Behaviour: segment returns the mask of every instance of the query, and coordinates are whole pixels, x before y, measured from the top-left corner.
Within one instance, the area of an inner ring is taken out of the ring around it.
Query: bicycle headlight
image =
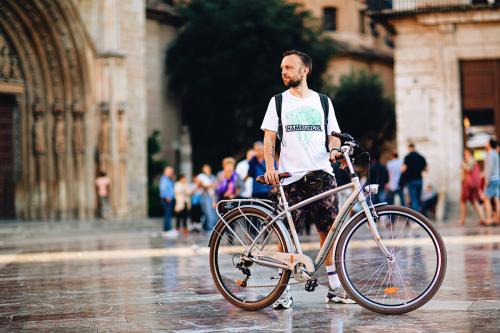
[[[365,191],[369,194],[377,194],[378,192],[379,186],[380,185],[376,184],[365,185]]]

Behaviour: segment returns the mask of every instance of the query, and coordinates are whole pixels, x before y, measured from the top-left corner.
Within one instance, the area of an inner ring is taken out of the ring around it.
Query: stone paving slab
[[[89,228],[87,233],[77,235],[70,230],[59,234],[32,238],[6,239],[0,249],[0,332],[221,332],[443,332],[498,332],[500,325],[500,241],[500,228],[449,228],[444,233],[450,240],[448,248],[448,272],[442,287],[433,299],[423,307],[409,314],[394,316],[375,314],[357,305],[333,305],[324,303],[327,281],[325,276],[318,277],[320,285],[314,293],[305,292],[302,285],[292,285],[295,302],[293,309],[275,312],[270,307],[257,312],[248,312],[234,307],[218,293],[211,279],[206,251],[207,235],[194,235],[174,241],[163,241],[152,229],[110,230],[103,232]],[[314,236],[302,238],[310,245],[308,254],[315,254]]]

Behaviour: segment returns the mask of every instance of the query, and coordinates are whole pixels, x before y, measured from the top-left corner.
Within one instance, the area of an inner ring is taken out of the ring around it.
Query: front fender
[[[292,242],[288,231],[284,224],[281,220],[278,220],[274,223],[284,236],[288,252],[294,252],[294,247],[292,246]],[[242,206],[234,209],[242,209],[246,207],[250,207],[261,211],[267,215],[273,218],[274,218],[272,211],[267,208],[263,206],[247,205],[249,206]],[[216,235],[215,229],[216,231],[218,226],[218,225],[224,223],[221,219],[216,224],[213,230],[209,240],[208,247],[212,243],[213,239]],[[230,210],[229,212],[225,214],[225,216],[231,212]]]

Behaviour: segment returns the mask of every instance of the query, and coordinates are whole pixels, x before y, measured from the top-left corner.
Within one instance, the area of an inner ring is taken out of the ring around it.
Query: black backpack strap
[[[325,141],[325,147],[327,151],[328,153],[329,151],[328,138],[328,123],[329,109],[328,96],[327,96],[323,94],[319,94],[321,102],[322,107],[324,112],[324,121]]]
[[[281,144],[283,136],[283,130],[281,117],[282,111],[282,105],[283,97],[281,93],[274,96],[277,115],[278,117],[278,127],[276,147],[275,152],[276,150],[276,156],[279,156],[280,151],[281,147]]]

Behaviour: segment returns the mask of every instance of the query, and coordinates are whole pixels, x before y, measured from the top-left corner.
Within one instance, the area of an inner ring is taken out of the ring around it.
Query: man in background
[[[394,204],[394,199],[396,195],[398,196],[400,201],[400,205],[405,206],[405,200],[403,188],[399,185],[402,171],[401,172],[403,161],[398,158],[398,153],[393,150],[391,158],[387,163],[387,168],[389,179],[386,187],[387,195],[386,194],[387,201],[390,205]]]
[[[271,187],[260,183],[254,180],[259,176],[264,175],[266,171],[266,163],[264,157],[264,147],[261,141],[255,142],[253,148],[256,155],[249,161],[249,168],[248,175],[253,178],[253,190],[252,197],[260,199],[268,199],[269,197],[268,193]],[[276,162],[275,165],[276,168]]]
[[[243,160],[237,163],[235,171],[244,182],[244,190],[240,193],[240,197],[245,198],[251,198],[253,190],[253,178],[248,175],[249,167],[249,162],[255,155],[254,149],[249,149],[246,154],[246,158]]]
[[[410,198],[410,208],[416,211],[422,212],[422,208],[421,201],[423,181],[422,180],[422,172],[426,170],[427,166],[425,158],[417,152],[414,144],[410,143],[408,146],[409,153],[405,156],[403,165],[401,169],[404,175]]]
[[[173,239],[178,237],[178,233],[177,230],[173,229],[171,223],[175,204],[174,193],[174,181],[175,175],[173,167],[167,166],[164,171],[159,183],[160,198],[164,211],[164,219],[162,237],[167,238]]]

